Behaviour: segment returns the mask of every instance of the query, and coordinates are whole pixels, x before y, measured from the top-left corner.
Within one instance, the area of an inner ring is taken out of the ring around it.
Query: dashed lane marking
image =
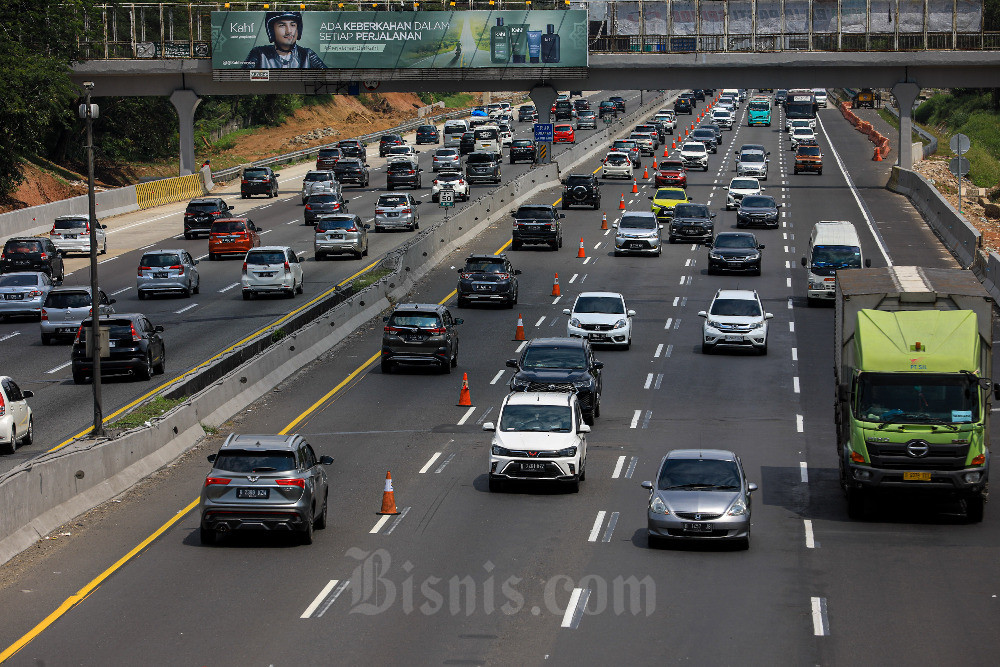
[[[826,598],[816,597],[811,597],[811,604],[814,634],[816,636],[825,636],[829,635],[829,624]]]
[[[505,373],[507,371],[503,370],[500,370],[493,378],[490,382],[491,385],[495,385]]]
[[[466,422],[472,415],[475,411],[476,408],[474,406],[469,408],[463,416],[457,423],[458,426],[463,426]]]
[[[119,294],[121,294],[133,288],[129,286],[127,287],[126,287],[110,293],[110,296],[115,296]]]
[[[53,374],[71,365],[72,361],[68,361],[45,372],[48,374]]]
[[[443,461],[439,467],[433,472],[436,474],[440,474],[444,469],[454,458],[456,454],[452,452],[445,461]]]
[[[339,580],[330,580],[311,603],[299,617],[303,619],[309,618],[312,614],[326,598],[327,596],[339,582]]]
[[[805,543],[807,549],[813,549],[817,547],[814,537],[812,521],[807,519],[804,521]]]
[[[630,424],[630,429],[636,429],[642,412],[641,410],[635,410]]]
[[[187,311],[197,307],[199,304],[195,303],[193,303],[190,305],[185,307],[178,310],[174,311],[175,314],[181,314]]]
[[[441,452],[435,452],[420,470],[418,474],[425,474],[441,455]]]
[[[806,462],[800,462],[800,481],[803,483],[808,483],[808,468]]]
[[[388,530],[386,530],[384,534],[388,536],[398,527],[401,522],[405,517],[411,508],[409,507],[405,507],[396,518]]]
[[[588,537],[588,542],[595,542],[600,532],[606,512],[607,511],[601,510],[597,514],[595,521]]]
[[[654,358],[659,358],[663,349],[664,345],[662,343],[657,345],[657,347],[654,353]]]
[[[374,527],[368,532],[371,534],[377,534],[384,526],[388,521],[390,519],[390,515],[383,515],[376,523]]]
[[[218,293],[223,293],[235,288],[241,284],[237,282],[229,285],[223,288],[218,290]]]
[[[535,324],[534,326],[539,328],[544,321],[545,320],[545,316],[541,316]]]
[[[617,479],[619,478],[625,463],[627,457],[624,454],[618,457],[616,465],[612,474],[612,479]]]

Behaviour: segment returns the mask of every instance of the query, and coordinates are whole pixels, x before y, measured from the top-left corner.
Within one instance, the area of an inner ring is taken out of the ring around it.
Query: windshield
[[[803,146],[798,149],[798,155],[803,156],[820,156],[820,148],[817,146]]]
[[[405,195],[383,195],[378,198],[377,205],[378,206],[399,207],[408,204],[407,199]]]
[[[685,190],[675,189],[659,189],[656,193],[654,197],[657,200],[685,200],[686,198]]]
[[[273,472],[282,471],[291,471],[296,469],[294,454],[289,451],[262,451],[224,450],[219,453],[214,463],[214,469],[235,473]]]
[[[714,248],[755,248],[756,246],[753,236],[739,234],[718,234],[714,244]]]
[[[425,125],[417,128],[418,133],[419,132],[436,132],[436,127],[432,125]]]
[[[360,167],[360,161],[356,159],[342,159],[337,162],[336,169],[343,170]]]
[[[786,102],[785,107],[785,112],[786,118],[815,118],[815,111],[812,103],[798,103]]]
[[[464,270],[467,272],[494,273],[500,273],[505,272],[505,267],[503,263],[489,260],[490,259],[477,259],[475,260],[468,260]]]
[[[286,257],[282,251],[255,251],[247,254],[245,262],[250,265],[263,264],[282,264],[286,261]]]
[[[769,110],[770,106],[768,102],[762,102],[751,102],[748,107],[750,110],[761,111],[765,111]]]
[[[660,167],[661,171],[680,171],[685,169],[683,162],[677,161],[665,161],[660,163]]]
[[[8,241],[4,248],[3,254],[20,253],[39,253],[43,252],[42,242],[32,241]]]
[[[321,172],[316,173],[309,173],[306,175],[304,180],[307,182],[312,182],[329,181],[333,180],[332,174]]]
[[[408,146],[397,146],[389,149],[387,155],[410,155],[414,151]]]
[[[308,203],[310,206],[320,204],[338,203],[341,201],[339,196],[331,194],[324,194],[320,195],[313,195],[308,198]]]
[[[188,212],[210,212],[219,210],[219,204],[212,202],[193,202],[188,204],[187,209]]]
[[[683,489],[697,490],[704,487],[737,490],[741,488],[739,469],[734,461],[703,459],[667,459],[660,470],[657,486],[658,490]]]
[[[837,268],[861,268],[861,253],[860,248],[849,246],[814,246],[812,256],[812,266],[816,267]]]
[[[220,233],[237,233],[246,231],[245,225],[244,221],[233,220],[229,221],[219,221],[212,224],[211,233],[215,234]]]
[[[262,169],[246,169],[244,172],[244,177],[249,178],[259,178],[267,176],[266,170]]]
[[[741,203],[742,206],[752,208],[771,208],[775,206],[772,198],[763,196],[750,196],[743,199]]]
[[[439,319],[435,314],[421,313],[407,313],[403,314],[397,313],[390,318],[389,327],[399,327],[429,329],[436,329],[440,327]]]
[[[764,163],[764,156],[758,153],[746,153],[741,156],[740,161],[747,163]]]
[[[624,314],[625,310],[623,302],[621,298],[616,296],[580,296],[574,304],[573,313],[615,314]]]
[[[333,148],[335,149],[321,149],[318,154],[318,157],[324,158],[327,157],[339,157],[341,154],[341,150]]]
[[[467,164],[488,164],[495,161],[495,157],[490,153],[472,153],[467,158]]]
[[[696,129],[692,134],[693,137],[697,139],[702,140],[706,139],[714,141],[716,137],[714,130],[708,129]]]
[[[553,209],[546,207],[539,207],[523,206],[518,208],[514,218],[520,219],[524,218],[533,219],[553,219]]]
[[[970,423],[979,418],[979,394],[978,383],[966,376],[955,374],[862,373],[858,378],[855,416],[866,421],[879,422],[915,423],[939,421],[949,423]]]
[[[568,347],[532,346],[526,350],[520,365],[522,369],[550,368],[582,370],[587,368],[586,355],[582,347]]]
[[[732,298],[718,298],[713,303],[711,308],[710,315],[718,316],[741,317],[758,317],[762,314],[757,300]]]
[[[617,165],[624,164],[631,161],[626,155],[620,153],[616,154],[610,155],[606,158],[608,163],[613,165]]]
[[[340,229],[356,231],[355,224],[355,219],[352,217],[345,217],[343,218],[324,218],[317,221],[316,232],[323,232],[334,229]]]
[[[747,189],[753,190],[759,188],[759,184],[757,181],[749,179],[736,179],[731,182],[730,189],[742,190]]]
[[[499,426],[500,431],[568,432],[572,431],[572,410],[567,406],[535,405],[512,405],[508,404],[504,409]]]
[[[143,256],[140,261],[140,266],[147,267],[167,267],[181,265],[180,257],[176,254],[152,253]]]
[[[53,224],[54,229],[79,229],[87,227],[87,219],[77,218],[70,219],[56,219]]]
[[[455,125],[451,126],[446,126],[444,130],[446,135],[449,134],[464,134],[467,130],[464,125]]]
[[[441,148],[436,151],[435,154],[436,157],[453,157],[458,155],[458,151],[453,148]]]
[[[0,287],[9,287],[34,286],[38,284],[39,280],[38,276],[31,274],[12,274],[0,276]]]
[[[707,152],[706,147],[702,144],[687,143],[682,147],[682,152],[695,153],[702,153]]]
[[[456,181],[462,179],[462,174],[458,172],[450,171],[452,172],[439,172],[437,179],[437,181],[442,182]]]
[[[674,218],[710,218],[710,213],[707,206],[703,204],[678,204],[674,210]]]
[[[89,292],[53,292],[48,295],[44,304],[46,308],[54,309],[65,308],[82,308],[91,306],[91,298]]]
[[[477,129],[474,134],[475,140],[496,140],[499,135],[499,129]]]
[[[655,218],[647,216],[624,216],[619,223],[619,228],[651,230],[657,229],[658,224]]]

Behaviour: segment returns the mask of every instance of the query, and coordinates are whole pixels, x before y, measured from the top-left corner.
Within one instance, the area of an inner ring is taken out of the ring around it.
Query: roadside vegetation
[[[914,120],[938,138],[938,155],[953,156],[948,143],[952,136],[959,133],[968,135],[972,147],[965,155],[970,164],[969,178],[977,187],[990,188],[1000,183],[1000,89],[954,89],[949,92],[942,92],[935,94],[922,103],[914,112]]]
[[[186,400],[186,398],[172,399],[157,396],[140,404],[109,425],[124,430],[139,427],[154,419],[158,418]]]

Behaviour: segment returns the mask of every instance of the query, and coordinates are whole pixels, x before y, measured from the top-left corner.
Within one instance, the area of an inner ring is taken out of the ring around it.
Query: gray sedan
[[[200,292],[200,276],[196,267],[198,263],[185,249],[159,249],[146,252],[140,260],[137,275],[137,291],[139,300],[153,294],[179,293],[187,298]]]
[[[668,541],[731,541],[740,548],[749,549],[751,524],[751,495],[758,485],[747,482],[740,458],[729,450],[671,450],[661,462],[655,482],[644,481],[641,486],[650,491],[647,513],[649,546],[653,547]]]
[[[40,317],[42,308],[45,298],[54,285],[52,281],[47,274],[40,272],[16,272],[0,275],[0,318],[15,316],[29,316]]]

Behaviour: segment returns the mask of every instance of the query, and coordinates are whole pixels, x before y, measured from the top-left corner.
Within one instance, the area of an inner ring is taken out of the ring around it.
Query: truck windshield
[[[800,103],[786,102],[785,109],[786,118],[791,119],[812,119],[816,117],[816,113],[814,105],[811,103]]]
[[[971,423],[979,418],[979,391],[978,384],[965,375],[949,374],[864,373],[858,378],[857,392],[856,417],[867,421],[881,423],[893,422],[900,423],[942,422],[951,424],[958,423]]]
[[[861,252],[858,247],[848,246],[817,246],[813,247],[812,262],[813,268],[861,268]]]

